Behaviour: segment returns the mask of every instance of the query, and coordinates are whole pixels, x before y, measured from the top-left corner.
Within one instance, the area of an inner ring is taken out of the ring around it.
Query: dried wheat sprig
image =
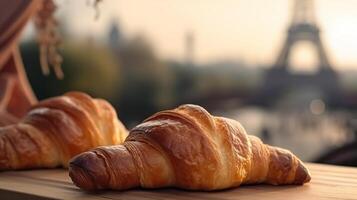
[[[40,56],[40,63],[43,74],[48,75],[50,72],[50,68],[52,67],[54,71],[57,78],[63,79],[64,75],[61,67],[62,61],[62,57],[58,51],[59,46],[61,41],[60,36],[57,29],[58,25],[57,21],[54,17],[54,13],[57,8],[53,0],[46,0],[42,2],[42,6],[37,13],[34,18],[35,24],[37,31],[37,40],[39,44]]]

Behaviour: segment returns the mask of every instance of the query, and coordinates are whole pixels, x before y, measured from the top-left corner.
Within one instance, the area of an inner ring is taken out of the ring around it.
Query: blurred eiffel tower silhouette
[[[337,73],[333,69],[330,63],[322,42],[320,36],[320,30],[317,24],[316,19],[313,0],[295,0],[295,1],[291,23],[287,32],[287,36],[279,55],[275,63],[270,69],[266,71],[261,92],[256,99],[260,104],[270,105],[285,93],[292,91],[290,90],[299,89],[305,87],[314,88],[321,92],[325,101],[331,105],[340,103],[340,86]],[[289,57],[293,46],[299,41],[307,41],[312,43],[316,48],[319,63],[317,72],[313,74],[304,74],[290,73]]]
[[[282,68],[288,68],[289,66],[288,60],[292,49],[293,45],[300,41],[306,40],[311,42],[315,46],[318,53],[319,62],[319,66],[318,66],[320,70],[332,70],[331,66],[322,43],[320,36],[320,31],[316,23],[316,19],[314,9],[313,0],[295,0],[295,4],[291,24],[288,30],[288,34],[286,40],[278,58],[275,63],[275,67]]]

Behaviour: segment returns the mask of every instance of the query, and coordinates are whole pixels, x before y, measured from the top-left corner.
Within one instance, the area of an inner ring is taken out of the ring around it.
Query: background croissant
[[[71,92],[61,96],[42,101],[33,107],[22,120],[18,123],[0,128],[0,170],[4,170],[34,168],[50,168],[58,166],[62,166],[67,167],[69,159],[80,153],[101,145],[109,145],[122,143],[127,135],[127,131],[118,119],[115,111],[109,103],[100,99],[94,99],[84,93],[76,92]]]
[[[5,111],[0,111],[0,127],[1,127],[17,123],[19,121],[18,118],[17,118],[9,113]]]
[[[310,180],[309,172],[298,158],[289,151],[263,144],[257,137],[247,135],[243,127],[237,121],[225,118],[212,116],[203,108],[193,105],[184,105],[176,109],[160,112],[152,116],[133,129],[122,145],[97,148],[79,155],[70,161],[69,174],[75,184],[81,188],[88,190],[108,188],[121,190],[140,186],[146,188],[175,187],[193,190],[215,190],[238,186],[242,184],[267,183],[275,185],[282,184],[303,184]]]

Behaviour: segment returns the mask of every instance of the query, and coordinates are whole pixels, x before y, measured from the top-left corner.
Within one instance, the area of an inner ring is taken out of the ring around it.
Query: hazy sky
[[[187,31],[193,31],[195,38],[195,57],[197,62],[205,62],[220,59],[242,60],[250,64],[268,64],[274,61],[285,37],[286,31],[290,18],[293,1],[283,0],[105,0],[99,5],[101,13],[99,20],[94,21],[94,9],[86,4],[91,1],[82,0],[76,1],[58,0],[59,10],[59,17],[66,15],[66,22],[70,30],[78,36],[89,36],[101,38],[107,35],[108,28],[114,19],[117,19],[124,34],[129,37],[139,33],[144,34],[154,46],[158,54],[164,58],[182,59],[184,55],[184,36]],[[357,68],[357,0],[316,0],[315,5],[318,22],[322,31],[322,38],[332,62],[337,68],[344,69]],[[314,61],[313,50],[307,43],[296,46],[297,50],[292,59],[296,62],[308,65]]]

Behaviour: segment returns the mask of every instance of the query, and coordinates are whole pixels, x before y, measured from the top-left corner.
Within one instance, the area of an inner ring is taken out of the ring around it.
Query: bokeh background
[[[65,79],[57,80],[54,75],[44,76],[41,72],[35,30],[31,24],[27,27],[21,43],[21,50],[27,74],[37,97],[41,99],[62,94],[67,91],[78,90],[109,100],[117,109],[120,119],[130,128],[157,111],[173,108],[181,104],[190,103],[198,104],[215,114],[239,120],[250,134],[257,135],[266,143],[290,149],[305,161],[321,162],[357,166],[357,11],[357,0],[299,0],[303,6],[297,9],[297,0],[197,0],[193,1],[167,0],[146,1],[142,0],[104,0],[99,5],[99,17],[95,20],[96,12],[91,1],[81,0],[77,1],[57,0],[58,9],[56,14],[62,39],[61,53],[64,59],[63,68]],[[311,35],[311,30],[315,30],[313,37],[318,35],[329,64],[321,64],[318,50],[320,47],[311,41],[303,40],[303,35],[291,47],[290,53],[283,65],[277,61],[288,41],[289,30],[295,33],[304,31]],[[296,13],[303,13],[303,18],[296,22]]]

